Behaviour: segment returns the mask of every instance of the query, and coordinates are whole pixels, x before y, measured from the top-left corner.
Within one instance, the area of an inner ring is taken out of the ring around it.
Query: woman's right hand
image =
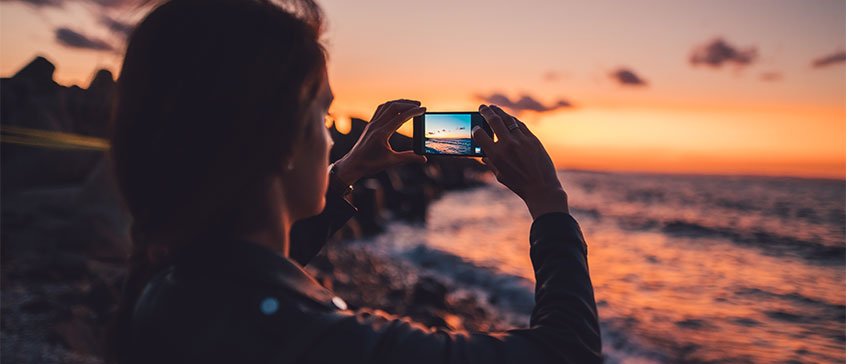
[[[498,181],[514,192],[524,200],[533,218],[552,212],[562,212],[569,213],[566,194],[561,185],[554,166],[548,154],[539,140],[522,122],[508,114],[495,105],[481,105],[479,111],[486,120],[497,137],[497,142],[477,125],[472,132],[473,138],[480,146],[486,155],[483,162],[490,167]]]

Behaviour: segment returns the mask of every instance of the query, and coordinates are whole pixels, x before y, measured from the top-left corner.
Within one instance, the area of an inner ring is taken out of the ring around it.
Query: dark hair
[[[260,208],[268,177],[282,170],[283,162],[304,135],[306,114],[319,89],[325,73],[325,52],[320,43],[322,20],[320,8],[311,0],[290,1],[280,4],[267,0],[171,0],[158,5],[134,30],[129,38],[123,65],[117,83],[117,98],[113,117],[110,155],[119,189],[133,218],[131,233],[133,246],[120,304],[112,326],[107,351],[111,360],[126,361],[130,343],[131,317],[136,302],[147,281],[178,252],[204,236],[250,232],[267,222],[269,214]]]

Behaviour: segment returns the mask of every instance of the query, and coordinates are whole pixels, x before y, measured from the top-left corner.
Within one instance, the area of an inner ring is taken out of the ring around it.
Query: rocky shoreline
[[[116,305],[125,271],[123,265],[130,246],[127,230],[130,220],[118,199],[103,151],[56,149],[1,143],[2,170],[0,177],[0,328],[0,356],[9,362],[68,363],[101,363],[104,328]],[[425,223],[427,205],[446,191],[472,187],[482,183],[486,169],[473,159],[431,158],[427,165],[405,166],[387,171],[358,182],[352,198],[360,213],[344,227],[307,268],[322,283],[343,297],[351,307],[369,307],[409,317],[426,325],[473,330],[491,330],[502,329],[483,303],[453,294],[456,288],[434,277],[415,275],[401,262],[371,254],[362,245],[346,243],[351,239],[381,233],[389,222],[397,220]],[[0,121],[2,125],[101,137],[105,136],[114,83],[109,71],[101,70],[87,89],[57,85],[52,79],[54,65],[39,56],[14,76],[0,80]],[[351,133],[343,134],[333,128],[331,132],[335,142],[331,157],[336,160],[352,147],[367,123],[354,118]],[[395,134],[390,143],[398,150],[411,149],[411,139]]]

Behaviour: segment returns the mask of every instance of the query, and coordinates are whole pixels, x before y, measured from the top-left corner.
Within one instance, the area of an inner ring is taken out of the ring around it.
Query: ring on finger
[[[508,129],[508,131],[512,131],[520,127],[519,126],[517,123],[513,123],[507,127]]]

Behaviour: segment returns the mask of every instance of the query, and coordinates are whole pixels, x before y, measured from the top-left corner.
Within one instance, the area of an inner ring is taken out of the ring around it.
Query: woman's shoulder
[[[229,361],[250,362],[252,356],[259,362],[296,349],[290,346],[302,341],[308,332],[319,327],[315,319],[344,307],[343,301],[318,284],[295,263],[282,256],[258,250],[250,252],[231,252],[227,259],[207,255],[198,260],[177,261],[160,272],[147,285],[137,303],[133,315],[133,346],[138,353],[148,357],[148,362],[165,362],[171,359],[185,362],[184,358],[191,357],[190,361],[205,362]],[[238,246],[237,249],[252,250],[256,247]]]

